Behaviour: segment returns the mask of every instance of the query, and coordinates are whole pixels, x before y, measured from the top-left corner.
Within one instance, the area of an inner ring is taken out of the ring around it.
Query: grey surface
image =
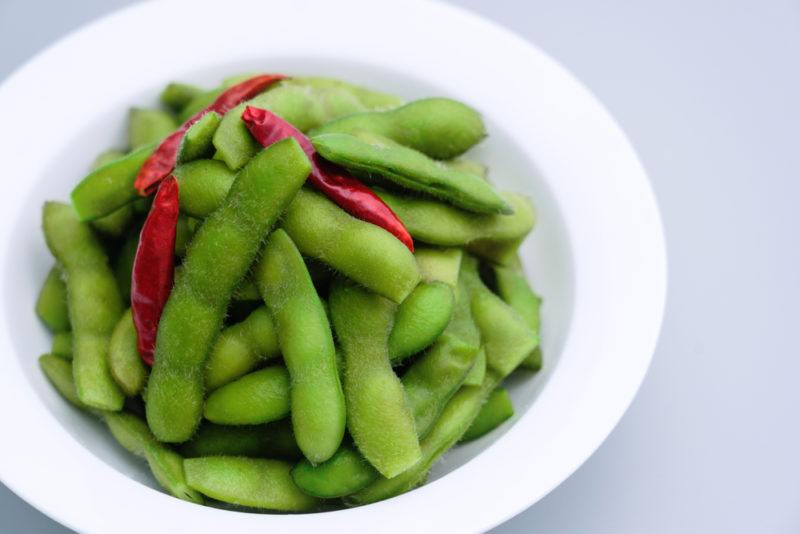
[[[632,139],[652,179],[663,212],[669,248],[670,286],[666,319],[653,367],[629,412],[599,451],[573,476],[542,501],[499,528],[496,533],[800,533],[800,435],[795,414],[800,402],[800,354],[793,334],[800,323],[800,255],[797,236],[800,225],[800,150],[798,144],[800,77],[800,6],[790,1],[678,1],[664,2],[571,0],[543,2],[459,0],[463,4],[521,33],[567,66],[605,103]],[[48,43],[82,23],[129,2],[125,0],[50,2],[42,0],[0,0],[0,79]],[[64,532],[0,485],[0,532]]]

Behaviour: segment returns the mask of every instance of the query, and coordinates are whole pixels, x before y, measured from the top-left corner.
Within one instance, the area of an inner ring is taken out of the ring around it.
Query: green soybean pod
[[[297,446],[289,420],[285,419],[264,425],[249,425],[227,426],[204,422],[192,439],[181,446],[180,451],[186,457],[223,456],[235,456],[281,458],[289,460],[297,460],[302,458],[302,453]]]
[[[310,171],[310,163],[295,139],[287,139],[274,144],[257,155],[238,175],[223,205],[207,218],[195,235],[184,258],[182,275],[175,285],[163,311],[159,325],[153,366],[147,388],[147,421],[157,438],[166,442],[183,442],[190,438],[201,418],[204,390],[204,363],[220,330],[231,296],[257,256],[260,243],[302,185]]]
[[[135,396],[142,392],[147,381],[148,371],[139,354],[137,343],[137,336],[130,308],[123,314],[114,329],[110,339],[109,352],[109,365],[112,376],[125,394],[130,397]]]
[[[471,293],[471,309],[474,320],[480,332],[486,355],[487,368],[492,369],[502,377],[508,376],[538,345],[538,334],[533,332],[518,313],[485,286],[479,277],[477,259],[467,255],[463,262],[466,281]]]
[[[322,77],[299,77],[294,80],[299,83],[317,90],[324,90],[328,89],[344,91],[353,96],[367,109],[376,110],[387,110],[397,107],[403,103],[402,99],[395,95],[380,92],[343,81],[338,79]]]
[[[454,289],[458,283],[458,276],[463,255],[463,250],[459,248],[441,248],[417,246],[414,253],[422,279],[426,282],[442,281]]]
[[[515,310],[525,321],[531,331],[538,335],[540,328],[540,311],[541,299],[531,288],[521,270],[502,266],[494,266],[494,272],[497,291],[501,298]],[[542,361],[540,346],[538,347],[523,360],[522,366],[532,370],[537,371],[541,369]],[[515,257],[515,263],[519,266],[519,258]]]
[[[331,83],[323,82],[319,79],[304,80],[296,78],[279,82],[255,98],[236,107],[226,114],[214,136],[214,145],[217,150],[216,158],[223,160],[231,169],[239,169],[259,149],[259,145],[250,135],[241,118],[244,108],[249,105],[270,110],[292,124],[301,131],[306,131],[335,118],[369,109],[384,108],[388,105],[400,103],[396,98],[351,86],[343,82]]]
[[[388,342],[390,359],[396,364],[408,357],[423,350],[433,343],[442,333],[450,321],[454,306],[454,296],[453,289],[444,282],[432,282],[419,284],[406,299],[398,306],[392,330]]]
[[[357,447],[367,460],[385,477],[394,477],[414,464],[420,459],[420,450],[412,414],[400,381],[392,370],[388,355],[388,338],[395,311],[395,305],[380,296],[343,280],[337,280],[332,287],[329,302],[332,317],[337,336],[345,357],[345,393],[347,404],[347,425]]]
[[[297,195],[283,217],[282,227],[303,254],[317,259],[369,289],[397,303],[402,302],[416,286],[419,280],[419,272],[413,255],[401,242],[384,229],[351,216],[321,194],[303,188]]]
[[[124,302],[130,302],[132,272],[133,264],[138,246],[140,233],[138,228],[131,232],[121,246],[114,261],[114,275],[122,298]]]
[[[178,128],[178,125],[174,118],[171,114],[157,109],[131,108],[129,112],[128,123],[128,136],[129,146],[133,149],[146,145],[159,142]]]
[[[71,205],[54,202],[46,202],[43,211],[43,227],[48,247],[64,269],[67,288],[69,314],[73,333],[73,368],[76,388],[83,403],[93,407],[106,410],[118,410],[122,407],[124,395],[113,379],[109,370],[107,355],[110,336],[123,310],[121,298],[104,250],[88,226],[77,219]]]
[[[221,121],[222,117],[217,113],[213,111],[205,114],[187,130],[181,140],[177,156],[177,164],[190,162],[197,159],[205,157],[209,157],[213,155],[213,136]]]
[[[229,170],[225,164],[219,161],[204,159],[200,159],[177,166],[173,173],[179,183],[180,206],[183,213],[198,218],[205,218],[221,205],[226,197],[235,179],[235,173]]]
[[[135,415],[123,412],[104,413],[102,417],[115,439],[132,454],[146,459],[152,473],[160,485],[172,495],[186,501],[202,504],[203,500],[201,495],[188,486],[183,468],[183,458],[177,453],[157,441],[143,420]]]
[[[138,193],[134,186],[134,181],[137,174],[144,162],[154,150],[156,144],[149,144],[135,150],[124,157],[97,168],[84,178],[73,190],[71,194],[72,204],[81,221],[91,221],[109,214],[139,198]]]
[[[174,250],[176,256],[181,257],[185,255],[188,245],[193,236],[192,226],[190,222],[190,218],[183,214],[179,214],[176,223],[176,232]]]
[[[315,466],[305,459],[297,464],[292,471],[292,476],[295,483],[303,492],[318,498],[329,499],[344,497],[362,489],[378,478],[379,474],[364,458],[356,449],[349,445],[341,447],[329,460]]]
[[[332,456],[338,448],[344,435],[346,414],[345,403],[336,363],[336,357],[332,331],[326,314],[301,255],[285,231],[278,229],[270,235],[264,247],[262,259],[254,269],[254,279],[275,322],[282,354],[291,379],[291,413],[294,433],[301,450],[312,463],[323,462]]]
[[[224,425],[257,425],[285,418],[289,413],[289,374],[284,366],[272,366],[248,374],[219,388],[210,394],[205,402],[204,416],[207,420]]]
[[[97,218],[91,222],[92,228],[110,237],[117,238],[123,235],[128,229],[133,219],[134,212],[132,206],[125,205],[102,217]],[[92,169],[96,169],[119,159],[125,157],[125,153],[115,150],[107,150],[99,155],[93,163]]]
[[[55,266],[50,269],[37,298],[35,309],[37,315],[51,332],[63,332],[70,330],[70,323],[67,304],[67,289],[59,268]]]
[[[486,181],[474,175],[446,166],[418,151],[398,144],[386,138],[373,134],[357,132],[353,135],[333,133],[318,135],[311,138],[317,152],[326,159],[368,177],[375,176],[408,190],[426,194],[472,212],[488,214],[512,214],[512,207]]]
[[[52,342],[51,353],[60,357],[71,360],[72,358],[72,336],[71,332],[58,332],[54,334]]]
[[[463,386],[448,403],[426,437],[421,442],[421,459],[415,465],[393,478],[380,477],[371,484],[360,491],[346,498],[348,504],[360,505],[380,501],[400,494],[415,488],[423,482],[433,464],[448,450],[460,440],[477,416],[483,404],[501,379],[494,374],[489,372],[481,386]]]
[[[159,99],[163,105],[175,112],[179,112],[183,108],[194,98],[205,91],[197,86],[179,82],[171,82],[164,88],[160,94]]]
[[[473,366],[463,381],[465,385],[479,385],[484,381],[486,370],[486,356],[485,349],[481,348],[478,353]]]
[[[488,168],[483,164],[473,160],[461,158],[441,162],[445,165],[450,168],[479,177],[484,180],[487,180],[488,176]]]
[[[67,359],[51,354],[41,355],[38,361],[41,369],[47,378],[63,398],[75,406],[81,409],[90,410],[80,399],[76,390],[73,378],[72,363]]]
[[[280,355],[280,349],[276,330],[272,318],[265,306],[261,306],[252,312],[249,316],[239,323],[223,329],[214,344],[206,362],[205,373],[205,383],[207,388],[212,391],[225,384],[253,370],[260,362],[267,361]]]
[[[499,387],[493,391],[468,429],[461,439],[461,441],[470,441],[478,438],[492,431],[514,415],[514,410],[508,392],[505,388]]]
[[[290,473],[292,465],[284,461],[235,457],[213,456],[202,458],[192,458],[184,460],[184,467],[189,486],[207,496],[220,501],[253,508],[292,512],[309,511],[319,504],[316,499],[303,493],[294,483]]]
[[[109,149],[100,153],[94,160],[91,166],[91,169],[96,169],[117,160],[126,156],[126,153],[120,150],[114,149]]]
[[[246,277],[234,291],[233,301],[254,302],[261,302],[261,297],[258,288],[252,278]]]
[[[365,131],[386,137],[400,144],[416,150],[436,159],[451,159],[460,155],[483,139],[486,135],[485,127],[479,114],[471,108],[455,100],[444,98],[428,98],[411,102],[395,109],[387,111],[376,111],[353,114],[330,122],[309,132],[313,136],[330,133],[341,133],[352,134],[359,131]]]
[[[513,214],[508,215],[494,214],[478,215],[435,200],[417,197],[403,196],[376,188],[374,190],[402,221],[414,239],[428,244],[449,247],[460,247],[483,241],[506,241],[524,238],[534,226],[535,216],[531,203],[525,196],[513,193],[502,193],[503,197],[513,209]]]

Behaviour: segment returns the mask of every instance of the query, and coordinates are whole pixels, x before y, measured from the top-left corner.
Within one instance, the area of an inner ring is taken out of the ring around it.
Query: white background
[[[693,1],[553,0],[549,2],[513,0],[460,0],[454,1],[516,30],[564,64],[604,102],[628,134],[647,168],[659,200],[666,228],[670,268],[668,305],[663,331],[653,365],[636,400],[611,437],[580,470],[544,500],[494,531],[498,533],[800,533],[800,354],[794,333],[800,332],[800,6],[797,1]],[[132,0],[0,0],[0,81],[39,50],[73,28]],[[0,486],[0,532],[67,532]],[[14,439],[14,429],[3,429],[1,439]]]

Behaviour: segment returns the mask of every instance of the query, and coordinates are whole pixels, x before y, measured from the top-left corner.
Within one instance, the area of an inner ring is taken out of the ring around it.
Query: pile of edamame
[[[480,115],[467,105],[444,97],[409,101],[332,79],[288,76],[224,114],[208,113],[191,125],[182,140],[172,174],[178,182],[180,210],[174,234],[174,282],[159,319],[151,368],[141,358],[131,306],[131,272],[152,198],[140,196],[133,184],[138,171],[159,143],[243,77],[237,75],[211,90],[174,82],[163,90],[159,109],[134,108],[128,113],[128,146],[103,152],[73,191],[70,203],[51,201],[43,206],[43,231],[54,261],[35,304],[36,314],[53,334],[52,349],[39,360],[43,372],[66,400],[103,421],[120,445],[147,463],[156,481],[171,495],[194,503],[219,502],[250,509],[302,512],[365,504],[393,497],[423,484],[432,466],[453,446],[485,435],[513,416],[511,401],[502,383],[512,372],[533,374],[543,366],[539,343],[539,298],[527,282],[516,250],[535,225],[535,213],[527,196],[495,190],[484,165],[461,156],[487,135]],[[410,247],[386,230],[350,214],[306,182],[316,158],[364,182],[398,217],[414,241]],[[241,116],[247,106],[269,110],[308,137],[314,149],[289,137],[263,148],[251,135]]]

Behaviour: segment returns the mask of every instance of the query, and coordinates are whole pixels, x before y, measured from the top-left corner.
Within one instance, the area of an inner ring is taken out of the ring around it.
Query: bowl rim
[[[370,531],[380,524],[382,531],[487,531],[543,497],[575,471],[604,441],[632,401],[645,375],[658,339],[666,297],[666,245],[657,203],[643,167],[619,125],[582,84],[545,53],[507,29],[456,6],[423,0],[406,0],[387,25],[385,9],[360,0],[342,0],[330,6],[321,0],[303,0],[287,5],[275,2],[261,8],[281,24],[262,32],[257,20],[233,16],[257,8],[246,0],[228,0],[225,14],[200,8],[212,2],[171,1],[138,3],[96,20],[68,34],[21,66],[0,85],[0,113],[13,125],[2,138],[11,174],[39,176],[43,163],[37,163],[36,126],[21,110],[35,110],[47,95],[52,74],[73,68],[88,81],[103,79],[91,71],[108,62],[104,46],[117,52],[125,65],[107,64],[103,75],[113,78],[147,67],[146,80],[168,80],[171,66],[181,61],[180,51],[157,46],[191,37],[191,32],[211,29],[241,38],[224,44],[196,43],[193,52],[207,61],[244,57],[259,46],[274,53],[336,57],[343,55],[371,65],[391,59],[396,69],[424,73],[458,94],[489,98],[492,88],[484,79],[465,89],[452,80],[467,80],[466,56],[474,65],[489,67],[498,79],[520,84],[502,89],[508,94],[523,94],[526,89],[553,104],[542,110],[522,101],[515,103],[516,114],[504,112],[504,126],[514,135],[524,134],[536,149],[535,159],[545,177],[559,176],[558,184],[548,180],[564,217],[573,250],[576,302],[564,354],[597,354],[597,365],[577,368],[580,358],[563,358],[535,403],[500,440],[461,468],[415,491],[390,500],[355,509],[297,516],[261,515],[194,506],[146,488],[100,461],[60,429],[53,415],[29,390],[16,358],[0,357],[0,416],[13,428],[24,429],[15,439],[0,441],[0,481],[39,510],[74,530],[132,532],[146,528],[211,530],[223,527],[248,532],[270,526],[289,532],[310,532],[324,522],[326,528]],[[60,98],[75,98],[75,105],[63,110],[56,132],[65,132],[109,87],[64,77]],[[5,266],[12,255],[7,243],[21,207],[13,201],[29,192],[35,184],[13,179],[0,203],[0,264]],[[528,437],[546,428],[556,429],[550,442],[537,448],[538,456],[526,459]],[[328,40],[324,50],[290,32],[302,28],[311,35],[330,35],[332,21],[336,20],[336,40]],[[3,354],[14,354],[4,307],[0,311],[0,346]],[[448,63],[432,58],[413,63],[430,50],[462,59]],[[139,40],[140,28],[148,28],[146,43]],[[441,21],[447,21],[447,39],[442,39]],[[1,278],[3,298],[7,295],[7,280]],[[535,131],[529,127],[531,119],[541,121]],[[158,64],[148,63],[148,57],[160,57]],[[148,513],[130,513],[141,505]],[[318,17],[303,17],[312,8]],[[549,410],[563,404],[571,410]],[[534,411],[539,428],[532,428]],[[547,73],[537,80],[531,73]]]

